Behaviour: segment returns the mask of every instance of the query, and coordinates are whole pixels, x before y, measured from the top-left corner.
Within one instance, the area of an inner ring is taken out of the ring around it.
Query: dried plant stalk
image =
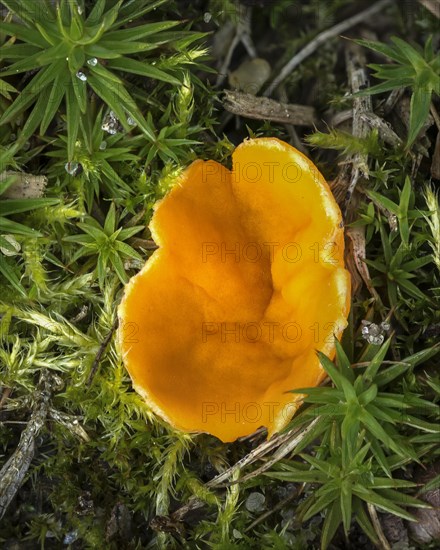
[[[6,462],[0,472],[0,519],[2,518],[12,500],[20,487],[32,461],[35,450],[35,441],[45,422],[48,412],[50,396],[51,394],[48,373],[44,370],[41,374],[39,384],[35,394],[35,406],[31,417],[25,429],[21,434],[20,441],[14,453]]]
[[[294,104],[281,103],[274,100],[263,97],[257,97],[251,94],[228,90],[224,90],[224,106],[227,111],[237,115],[249,118],[261,120],[263,119],[286,124],[291,124],[297,126],[306,126],[311,127],[317,123],[316,111],[313,107]]]

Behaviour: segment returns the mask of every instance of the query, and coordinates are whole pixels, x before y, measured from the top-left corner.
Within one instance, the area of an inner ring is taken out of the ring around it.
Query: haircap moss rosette
[[[346,326],[350,303],[350,277],[344,266],[344,236],[341,212],[326,182],[313,163],[292,146],[275,138],[247,139],[234,150],[232,172],[215,161],[196,160],[180,175],[167,195],[157,203],[150,225],[152,236],[158,247],[141,271],[128,282],[118,312],[120,321],[118,340],[124,363],[132,379],[134,387],[144,398],[150,408],[176,428],[190,432],[207,432],[227,443],[252,432],[265,425],[270,435],[286,426],[298,407],[301,396],[286,392],[293,389],[318,385],[325,376],[315,350],[334,358],[334,335],[339,338]]]

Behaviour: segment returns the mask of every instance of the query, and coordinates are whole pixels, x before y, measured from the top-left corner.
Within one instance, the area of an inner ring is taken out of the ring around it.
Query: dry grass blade
[[[222,485],[237,471],[261,458],[274,449],[287,442],[293,435],[289,432],[282,434],[277,434],[269,440],[264,442],[251,452],[225,471],[220,474],[207,483],[207,487],[214,487]]]
[[[303,431],[296,430],[293,432],[286,432],[288,437],[283,440],[282,445],[278,445],[278,449],[273,454],[270,459],[261,466],[252,472],[236,480],[228,482],[227,486],[247,481],[259,475],[269,469],[277,462],[293,451],[298,444],[312,431],[320,419],[320,417],[316,417]],[[240,461],[221,476],[228,474],[228,478],[238,469],[242,468],[244,462]],[[211,486],[218,486],[219,482],[211,484],[218,479],[216,478],[210,482]],[[248,464],[256,460],[255,455],[254,455],[252,460],[246,463]],[[265,444],[263,444],[254,451],[257,451]],[[260,452],[258,458],[262,456]],[[266,454],[266,449],[264,454]]]
[[[377,534],[381,544],[381,548],[384,550],[391,550],[391,547],[386,538],[383,532],[375,507],[371,503],[367,503],[369,513],[372,523]]]
[[[351,227],[347,229],[346,233],[350,240],[351,241],[347,256],[347,260],[353,259],[356,269],[355,273],[351,261],[347,261],[348,266],[349,268],[354,282],[358,279],[357,274],[359,274],[374,299],[379,301],[379,297],[376,291],[372,285],[368,267],[365,262],[366,254],[365,231],[365,227]],[[358,289],[358,285],[354,285],[354,292],[356,293]]]

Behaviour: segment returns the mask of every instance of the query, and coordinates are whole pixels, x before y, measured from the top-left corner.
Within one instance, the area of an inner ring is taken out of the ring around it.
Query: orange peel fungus
[[[141,271],[129,281],[118,312],[120,321],[118,340],[125,365],[136,389],[156,413],[176,428],[191,432],[208,432],[227,442],[251,433],[261,426],[266,426],[270,435],[286,426],[298,406],[301,397],[287,390],[318,385],[326,377],[316,354],[317,349],[334,358],[334,335],[339,338],[347,323],[350,300],[350,277],[343,264],[344,238],[341,214],[327,183],[312,162],[293,147],[275,138],[248,139],[234,150],[232,172],[215,161],[196,160],[178,178],[170,192],[156,206],[149,229],[158,247]]]

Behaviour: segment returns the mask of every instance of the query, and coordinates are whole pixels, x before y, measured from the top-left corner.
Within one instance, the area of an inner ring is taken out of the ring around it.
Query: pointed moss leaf
[[[43,118],[46,109],[47,103],[47,99],[44,89],[41,94],[38,98],[21,131],[18,136],[17,140],[17,144],[24,145],[27,140],[32,136],[36,129],[40,124]]]
[[[374,51],[401,63],[405,63],[406,59],[405,56],[400,53],[398,49],[390,45],[386,45],[379,42],[370,41],[368,40],[359,39],[354,41],[360,45],[368,48]]]
[[[391,343],[391,338],[384,342],[373,358],[370,362],[368,366],[363,375],[363,379],[368,382],[372,382],[374,380],[377,373],[387,353]]]
[[[179,21],[163,21],[156,23],[152,23],[144,25],[140,25],[132,28],[113,31],[106,34],[106,40],[110,41],[119,42],[138,41],[146,37],[174,27],[180,23]]]
[[[318,350],[317,354],[322,366],[334,383],[338,389],[343,390],[343,381],[344,377],[338,370],[335,366],[333,362],[324,354]]]
[[[120,9],[118,21],[118,26],[121,26],[131,20],[137,20],[147,13],[151,11],[155,10],[163,4],[169,1],[167,0],[154,0],[147,2],[137,2],[139,1],[126,2],[122,4]]]
[[[416,353],[404,359],[405,364],[409,364],[411,368],[413,368],[427,361],[436,355],[440,352],[440,342],[431,347]]]
[[[352,516],[352,483],[350,479],[342,480],[341,486],[340,499],[340,504],[344,529],[345,534],[347,535],[350,529],[351,522]]]
[[[180,86],[181,82],[173,76],[151,65],[131,59],[127,57],[122,57],[109,60],[107,66],[112,69],[116,69],[122,71],[137,74],[146,77],[166,82],[172,84]]]
[[[407,147],[410,147],[416,139],[428,117],[430,106],[432,93],[430,89],[426,87],[416,86],[413,92],[410,103],[410,118],[408,135],[407,140]]]
[[[59,199],[55,198],[38,198],[36,199],[12,199],[4,200],[0,202],[0,213],[4,216],[13,214],[20,213],[39,208],[42,208],[59,204]]]
[[[74,156],[75,143],[77,138],[79,126],[80,110],[79,105],[74,93],[72,85],[66,89],[66,109],[67,131],[68,140],[67,141],[67,154],[69,162],[73,160]]]
[[[321,534],[321,550],[326,550],[330,544],[335,534],[337,529],[342,521],[342,514],[339,501],[336,500],[327,511]]]
[[[302,516],[302,521],[308,521],[309,519],[323,510],[328,508],[331,503],[338,499],[338,492],[332,483],[327,483],[314,492],[313,499],[314,503],[310,505]]]
[[[386,456],[379,441],[374,437],[369,436],[368,439],[370,443],[370,447],[373,455],[379,465],[387,476],[390,478],[392,477],[391,469]]]
[[[47,101],[46,109],[41,121],[40,128],[40,132],[43,136],[47,130],[51,122],[55,116],[57,112],[65,93],[64,75],[58,75],[54,81],[52,85],[49,97]]]
[[[349,382],[354,383],[355,378],[355,374],[352,368],[349,360],[341,344],[337,338],[335,338],[336,357],[337,363],[340,369],[342,374],[346,377]]]
[[[4,217],[0,217],[0,226],[1,230],[5,233],[9,233],[31,237],[35,238],[36,237],[40,237],[43,235],[39,232],[23,224],[16,222]]]
[[[379,540],[377,536],[376,532],[366,511],[363,503],[357,498],[353,498],[353,509],[357,522],[365,533],[370,539],[374,544],[379,545]]]
[[[2,21],[0,21],[0,31],[9,36],[13,36],[23,41],[38,47],[41,48],[47,48],[48,44],[46,40],[42,37],[40,33],[26,26],[17,23],[13,23]]]
[[[16,272],[12,266],[4,256],[0,253],[0,273],[11,285],[21,296],[26,297],[27,295],[26,291],[21,284]]]
[[[374,505],[384,510],[400,517],[409,521],[413,521],[415,520],[414,516],[399,506],[395,504],[390,500],[381,496],[381,495],[374,491],[357,485],[357,486],[353,488],[353,493],[366,502]]]

